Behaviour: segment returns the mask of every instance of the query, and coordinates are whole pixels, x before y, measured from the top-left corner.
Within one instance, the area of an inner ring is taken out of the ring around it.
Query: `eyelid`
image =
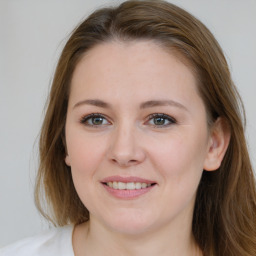
[[[106,126],[106,124],[100,125],[87,124],[86,122],[91,118],[98,117],[100,117],[106,120],[107,120],[108,124],[107,125],[111,124],[111,122],[110,122],[108,117],[103,114],[99,113],[94,113],[90,114],[82,116],[80,120],[79,121],[80,123],[89,127],[92,127],[99,128],[103,126]]]
[[[167,127],[169,126],[177,123],[177,120],[171,116],[163,113],[152,113],[154,114],[150,114],[147,118],[146,124],[147,123],[152,119],[155,118],[162,118],[166,119],[170,122],[169,124],[161,125],[152,125],[157,128],[162,128]]]
[[[103,114],[99,113],[93,113],[86,115],[82,116],[80,120],[79,121],[80,123],[89,127],[96,128],[98,128],[110,125],[113,123],[110,121],[110,118]],[[148,116],[146,121],[145,124],[147,124],[154,118],[162,118],[169,121],[169,123],[168,124],[158,125],[151,124],[151,126],[153,126],[157,128],[164,128],[172,125],[177,123],[176,119],[169,115],[162,113],[153,113]],[[107,124],[98,124],[100,125],[92,124],[88,124],[87,121],[95,117],[99,117],[105,119],[107,122]]]

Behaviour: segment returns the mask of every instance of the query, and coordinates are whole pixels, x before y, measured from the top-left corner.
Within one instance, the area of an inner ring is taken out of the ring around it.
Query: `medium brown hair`
[[[127,41],[142,40],[153,40],[162,45],[165,49],[177,52],[183,56],[190,64],[198,80],[198,89],[206,107],[210,127],[218,117],[222,117],[228,124],[231,136],[228,148],[220,168],[214,172],[204,171],[198,188],[193,219],[193,234],[204,255],[228,256],[235,255],[251,256],[256,254],[256,203],[255,180],[247,149],[244,133],[243,119],[244,111],[240,97],[231,79],[229,69],[223,53],[219,45],[211,33],[203,24],[190,14],[175,5],[162,1],[127,1],[116,7],[100,9],[93,13],[74,30],[63,50],[58,63],[53,81],[44,122],[42,127],[40,141],[40,162],[35,193],[36,204],[41,213],[56,225],[86,222],[89,218],[89,212],[79,198],[74,187],[70,169],[65,163],[65,136],[64,132],[71,79],[76,66],[85,53],[100,43],[113,40]]]

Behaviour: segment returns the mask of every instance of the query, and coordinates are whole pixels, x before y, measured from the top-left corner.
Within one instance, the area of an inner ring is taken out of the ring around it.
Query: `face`
[[[90,212],[91,221],[114,231],[132,234],[146,232],[173,225],[191,225],[195,196],[202,173],[209,149],[209,135],[207,127],[206,112],[203,102],[197,91],[195,78],[191,70],[176,57],[152,42],[108,42],[97,46],[88,52],[77,65],[72,79],[66,124],[66,135],[67,151],[66,162],[71,168],[74,185],[81,200]]]

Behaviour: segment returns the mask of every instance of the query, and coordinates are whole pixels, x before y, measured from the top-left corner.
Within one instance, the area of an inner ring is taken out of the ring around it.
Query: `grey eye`
[[[92,117],[90,122],[94,125],[102,125],[104,122],[104,118],[100,117]]]
[[[154,126],[165,127],[176,123],[176,120],[170,116],[165,114],[153,114],[149,116],[148,123],[149,124]]]
[[[88,126],[101,126],[110,124],[110,123],[103,115],[97,114],[91,114],[87,116],[86,115],[83,119],[82,117],[81,123]]]
[[[153,118],[153,121],[155,125],[164,125],[169,122],[169,121],[162,117],[155,117],[157,118]]]

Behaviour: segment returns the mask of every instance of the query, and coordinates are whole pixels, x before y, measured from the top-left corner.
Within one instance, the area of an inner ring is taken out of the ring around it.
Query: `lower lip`
[[[155,185],[146,188],[131,190],[124,190],[114,189],[104,184],[103,183],[104,188],[113,196],[120,199],[134,199],[149,192]]]

